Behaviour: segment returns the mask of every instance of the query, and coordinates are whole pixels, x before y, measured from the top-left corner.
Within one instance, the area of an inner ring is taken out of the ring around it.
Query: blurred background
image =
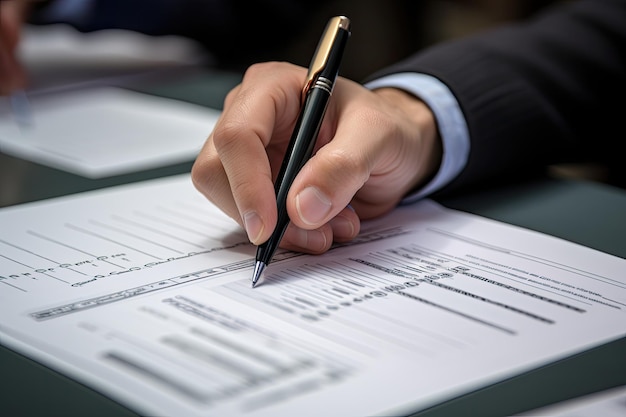
[[[140,79],[164,82],[183,79],[203,69],[231,72],[238,77],[251,63],[269,60],[284,60],[307,66],[328,17],[341,14],[351,17],[353,29],[340,72],[345,77],[359,81],[376,71],[434,43],[459,37],[527,17],[562,0],[320,0],[313,2],[290,0],[49,0],[28,2],[32,7],[26,16],[17,53],[27,75],[29,94],[47,93],[72,86],[130,79]],[[604,182],[608,176],[603,166],[577,164],[550,167],[555,176],[582,178]],[[2,4],[24,2],[28,0],[0,0]]]
[[[50,0],[32,2],[35,6],[28,16],[28,24],[39,26],[61,23],[67,24],[79,32],[86,34],[111,29],[123,29],[154,36],[178,35],[193,40],[205,54],[203,61],[217,68],[241,71],[254,62],[270,60],[285,60],[307,66],[323,28],[329,17],[342,14],[352,18],[353,32],[341,70],[342,75],[358,81],[377,70],[433,43],[461,36],[500,24],[520,19],[556,2],[556,0],[320,0],[311,3],[300,0],[266,0],[262,1],[228,0]],[[179,58],[181,53],[171,48],[162,50],[162,59]]]

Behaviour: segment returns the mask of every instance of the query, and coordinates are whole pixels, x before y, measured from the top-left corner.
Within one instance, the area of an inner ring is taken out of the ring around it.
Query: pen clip
[[[350,19],[344,16],[337,16],[330,19],[321,38],[309,67],[305,83],[302,92],[302,101],[303,103],[308,92],[318,76],[325,68],[329,59],[331,49],[340,30],[350,31]]]

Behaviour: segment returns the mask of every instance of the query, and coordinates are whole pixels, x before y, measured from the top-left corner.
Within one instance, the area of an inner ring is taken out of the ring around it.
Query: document
[[[0,112],[0,151],[18,157],[89,178],[101,178],[185,162],[194,160],[221,113],[217,110],[177,100],[158,97],[114,87],[99,87],[35,96],[30,99],[30,114],[28,124],[24,125],[17,122],[10,109],[4,108]]]
[[[187,174],[0,209],[0,343],[87,385],[139,413],[154,416],[329,416],[400,415],[418,411],[626,335],[626,260],[539,233],[446,208],[429,200],[399,208],[388,216],[365,223],[358,238],[317,257],[280,250],[261,283],[252,290],[250,281],[255,250],[238,225],[209,203],[193,187]]]

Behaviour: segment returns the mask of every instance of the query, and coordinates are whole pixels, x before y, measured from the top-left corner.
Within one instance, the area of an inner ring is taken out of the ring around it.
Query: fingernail
[[[331,227],[332,227],[334,236],[341,237],[339,238],[353,237],[355,234],[355,229],[353,223],[345,217],[337,216],[330,221]]]
[[[305,230],[297,228],[293,228],[296,230],[291,232],[290,237],[292,244],[302,248],[306,248],[313,251],[317,252],[325,250],[327,242],[326,237],[321,231],[317,230]]]
[[[260,237],[263,230],[263,224],[260,218],[256,212],[252,211],[244,214],[243,219],[244,227],[249,239],[252,243],[256,243]]]
[[[332,204],[329,198],[315,187],[307,187],[296,196],[296,206],[299,217],[306,225],[318,225],[327,215],[330,211]]]

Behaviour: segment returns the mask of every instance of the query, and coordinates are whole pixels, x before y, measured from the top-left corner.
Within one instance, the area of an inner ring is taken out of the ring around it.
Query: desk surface
[[[548,179],[541,179],[523,183],[482,190],[441,200],[443,205],[553,235],[626,259],[626,191],[596,183]],[[508,415],[626,383],[626,338],[614,342],[458,398],[417,414],[430,417],[461,415],[501,416]],[[92,390],[0,345],[0,368],[6,377],[0,379],[0,415],[129,416],[136,414]],[[0,154],[0,206],[6,206],[141,180],[188,172],[192,162],[116,177],[92,180]],[[219,109],[227,91],[240,79],[236,75],[220,73],[197,73],[188,76],[183,83],[145,86],[141,89],[154,94],[183,99]]]

